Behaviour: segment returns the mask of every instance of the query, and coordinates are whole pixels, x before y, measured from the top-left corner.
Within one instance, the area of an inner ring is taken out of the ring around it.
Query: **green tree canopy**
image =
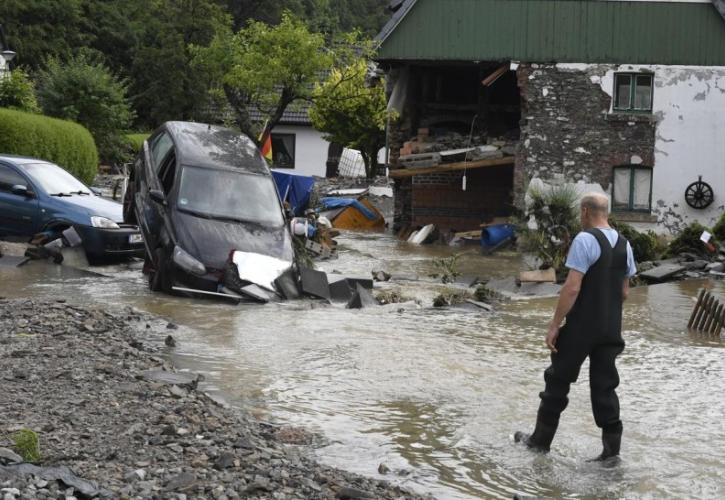
[[[289,13],[284,13],[279,25],[274,26],[254,20],[236,34],[228,30],[220,31],[208,47],[196,47],[196,61],[200,70],[213,77],[226,96],[236,115],[236,120],[241,131],[254,138],[257,132],[250,118],[250,109],[255,108],[267,116],[270,129],[278,123],[288,105],[296,101],[311,98],[314,85],[332,65],[333,57],[327,49],[322,35],[311,32],[303,22]]]
[[[38,98],[45,114],[79,123],[89,129],[95,140],[102,161],[111,162],[123,161],[121,135],[130,125],[133,115],[126,97],[126,82],[115,77],[105,65],[82,53],[65,61],[54,58],[48,59],[43,69],[38,72]]]
[[[369,178],[375,175],[377,164],[377,153],[385,144],[385,127],[388,116],[384,85],[381,80],[367,82],[369,67],[365,58],[360,58],[346,67],[333,70],[327,80],[322,84],[317,86],[313,94],[314,104],[310,110],[309,115],[314,127],[325,134],[326,140],[360,150],[365,163],[366,173]]]
[[[33,113],[39,113],[40,109],[36,98],[34,85],[28,76],[27,73],[20,69],[15,69],[8,75],[0,79],[0,108],[6,108]]]

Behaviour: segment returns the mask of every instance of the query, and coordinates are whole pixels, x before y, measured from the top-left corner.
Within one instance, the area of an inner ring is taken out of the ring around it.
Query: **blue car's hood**
[[[123,216],[122,205],[117,202],[105,199],[95,195],[79,195],[75,194],[70,197],[62,197],[56,198],[64,203],[72,205],[87,212],[89,216],[101,216],[109,219],[115,222],[119,223],[123,222]]]

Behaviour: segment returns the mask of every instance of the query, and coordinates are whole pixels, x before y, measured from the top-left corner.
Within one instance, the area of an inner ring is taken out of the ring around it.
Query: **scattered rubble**
[[[196,376],[176,372],[160,354],[165,333],[164,323],[129,309],[116,313],[59,302],[24,300],[0,300],[0,339],[2,419],[0,429],[0,471],[0,485],[4,499],[79,498],[263,498],[370,498],[391,499],[422,498],[393,485],[320,465],[309,459],[306,449],[282,444],[288,442],[309,443],[308,434],[252,419],[249,415],[223,406],[198,390]],[[22,428],[33,429],[40,437],[41,463],[19,464],[7,436]],[[156,325],[150,330],[144,329],[146,322]]]

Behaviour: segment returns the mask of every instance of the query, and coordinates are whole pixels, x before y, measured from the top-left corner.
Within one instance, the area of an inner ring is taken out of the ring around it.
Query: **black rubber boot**
[[[603,451],[599,456],[589,461],[604,461],[618,456],[620,452],[622,432],[621,431],[615,432],[610,432],[602,431],[602,437]]]
[[[518,431],[514,435],[514,441],[517,443],[523,442],[529,449],[540,452],[549,452],[551,443],[555,435],[558,425],[559,424],[553,425],[545,423],[538,419],[536,425],[534,432],[530,434]]]

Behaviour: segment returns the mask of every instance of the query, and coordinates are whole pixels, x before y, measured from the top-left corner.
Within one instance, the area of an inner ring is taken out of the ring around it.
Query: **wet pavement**
[[[322,265],[323,270],[368,277],[371,270],[385,269],[394,279],[375,288],[395,290],[418,301],[353,311],[309,301],[263,306],[236,306],[149,293],[138,264],[94,269],[112,279],[55,268],[49,275],[46,270],[0,268],[0,295],[58,297],[81,303],[100,302],[116,308],[128,305],[167,318],[180,326],[171,332],[179,343],[172,354],[177,365],[206,374],[208,388],[265,418],[307,427],[320,436],[314,452],[322,462],[367,475],[387,478],[419,491],[429,491],[441,498],[510,498],[515,493],[540,497],[661,498],[722,497],[725,493],[725,464],[720,445],[725,439],[725,363],[721,340],[687,333],[686,324],[700,282],[682,282],[635,289],[625,307],[625,351],[619,362],[622,385],[619,391],[625,428],[622,464],[610,469],[584,461],[600,452],[599,436],[590,411],[587,369],[584,365],[550,455],[535,455],[510,442],[511,433],[532,426],[548,358],[542,338],[554,304],[552,299],[509,303],[494,313],[431,309],[432,298],[445,288],[427,276],[436,270],[432,260],[451,254],[453,250],[439,247],[411,247],[388,236],[347,235],[340,238],[340,258]],[[519,269],[521,263],[514,253],[486,259],[473,253],[461,257],[461,272],[469,276],[504,277]],[[381,462],[393,471],[386,476],[377,474]],[[725,297],[725,287],[715,282],[713,291]]]

